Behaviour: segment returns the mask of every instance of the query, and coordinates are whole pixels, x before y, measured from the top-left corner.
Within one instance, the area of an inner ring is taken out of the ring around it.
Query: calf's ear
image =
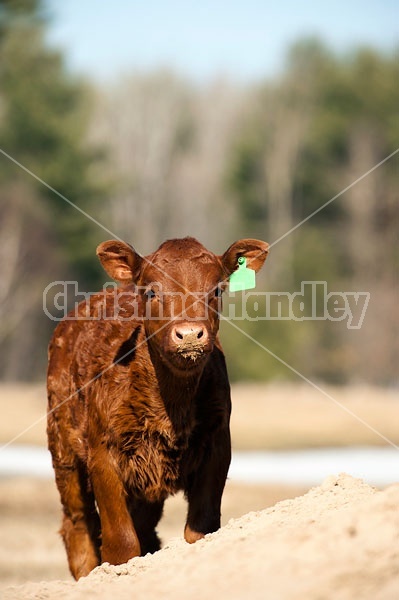
[[[229,275],[238,268],[238,259],[243,256],[247,259],[246,267],[251,269],[257,272],[261,269],[266,259],[269,249],[269,244],[263,241],[255,239],[242,239],[232,244],[223,255],[221,259],[225,269]]]
[[[101,243],[97,248],[96,253],[105,271],[116,281],[124,284],[128,284],[137,281],[143,259],[140,255],[136,253],[132,246],[123,242],[113,240],[109,240]]]

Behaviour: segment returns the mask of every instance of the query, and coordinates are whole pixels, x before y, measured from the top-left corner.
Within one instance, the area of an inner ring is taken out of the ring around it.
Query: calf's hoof
[[[184,533],[184,537],[187,542],[191,544],[203,538],[204,538],[205,534],[192,530],[189,525],[186,525],[185,528]]]

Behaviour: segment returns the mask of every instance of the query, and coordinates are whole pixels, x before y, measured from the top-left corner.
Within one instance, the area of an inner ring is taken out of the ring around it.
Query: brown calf
[[[107,273],[125,287],[91,296],[89,305],[79,304],[77,318],[60,322],[50,343],[48,377],[48,441],[64,513],[61,532],[67,552],[70,570],[76,579],[87,574],[101,562],[123,563],[133,557],[158,550],[160,543],[155,528],[162,514],[164,499],[182,489],[189,503],[184,538],[191,543],[220,528],[220,505],[231,456],[229,425],[230,411],[230,391],[224,356],[218,337],[220,296],[222,287],[237,266],[239,257],[246,257],[248,267],[258,271],[264,263],[268,250],[266,242],[250,239],[235,242],[222,256],[215,256],[192,237],[167,241],[153,254],[142,258],[129,245],[116,241],[103,242],[96,251]],[[119,292],[119,314],[115,314],[116,299]]]

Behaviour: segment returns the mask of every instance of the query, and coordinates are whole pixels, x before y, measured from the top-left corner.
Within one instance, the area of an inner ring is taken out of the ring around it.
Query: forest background
[[[126,73],[105,86],[69,72],[63,54],[49,45],[46,36],[50,18],[41,0],[0,0],[0,326],[1,380],[44,380],[48,342],[55,324],[43,311],[43,290],[54,280],[78,281],[79,291],[97,291],[107,279],[94,254],[97,243],[118,235],[146,255],[168,238],[192,235],[216,253],[222,253],[236,238],[257,237],[272,243],[270,257],[258,282],[258,292],[299,293],[303,281],[325,281],[329,292],[369,292],[370,298],[361,328],[348,328],[347,321],[315,320],[247,320],[222,323],[221,332],[232,380],[296,380],[296,370],[308,377],[336,384],[363,383],[387,386],[397,385],[399,324],[398,291],[399,153],[387,158],[399,147],[399,51],[385,52],[369,47],[358,47],[344,53],[335,52],[319,38],[300,39],[289,48],[283,68],[277,75],[247,84],[223,76],[211,82],[195,82],[171,69]],[[305,315],[310,316],[310,303],[305,303]]]

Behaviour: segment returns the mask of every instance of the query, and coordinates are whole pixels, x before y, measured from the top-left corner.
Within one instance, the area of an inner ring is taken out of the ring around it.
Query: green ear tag
[[[246,267],[247,258],[243,257],[238,257],[238,269],[231,274],[229,280],[229,288],[230,292],[240,291],[255,288],[256,284],[255,271],[252,269]]]

